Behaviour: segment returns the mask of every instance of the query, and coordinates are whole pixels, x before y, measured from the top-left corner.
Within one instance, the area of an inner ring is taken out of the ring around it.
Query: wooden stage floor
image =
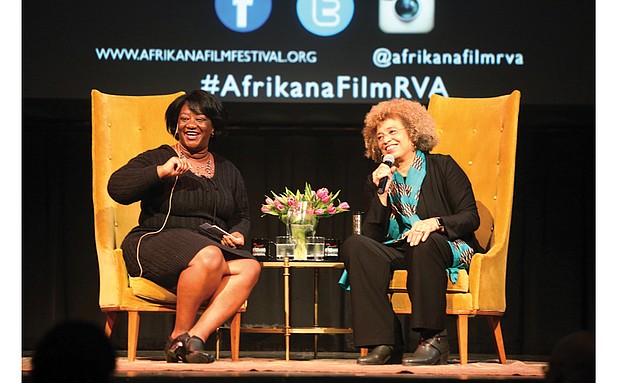
[[[166,363],[160,351],[139,351],[137,361],[129,363],[124,355],[118,354],[116,370],[110,382],[129,382],[133,383],[150,382],[158,383],[169,382],[199,382],[197,381],[246,383],[288,382],[292,383],[313,382],[320,378],[321,383],[344,383],[361,381],[368,383],[394,381],[405,379],[416,381],[430,381],[434,383],[463,381],[474,382],[543,382],[546,361],[508,356],[508,362],[502,366],[494,356],[481,356],[471,355],[468,365],[460,365],[457,355],[452,355],[447,366],[424,366],[410,367],[399,365],[367,366],[356,365],[357,353],[320,353],[315,360],[313,352],[303,353],[291,353],[291,360],[285,361],[283,352],[243,352],[238,362],[232,362],[229,354],[223,352],[220,359],[210,364],[201,364]],[[31,358],[25,355],[22,359],[22,382],[26,383],[31,382]]]

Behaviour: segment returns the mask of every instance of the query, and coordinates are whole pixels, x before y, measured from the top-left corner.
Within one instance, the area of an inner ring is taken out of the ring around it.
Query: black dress
[[[180,274],[188,265],[197,252],[208,245],[215,245],[221,248],[227,260],[238,258],[253,258],[248,249],[232,249],[214,241],[199,231],[199,226],[205,222],[215,224],[229,232],[238,232],[244,235],[247,244],[250,227],[248,199],[244,181],[239,171],[230,161],[214,153],[215,175],[209,179],[188,172],[176,178],[171,177],[161,180],[157,174],[157,166],[163,164],[176,153],[173,148],[167,145],[163,145],[158,148],[144,152],[132,159],[125,165],[111,175],[108,185],[108,192],[115,201],[126,205],[141,200],[141,210],[138,225],[132,229],[123,241],[121,247],[128,271],[131,276],[141,276],[170,289],[175,289]],[[171,207],[168,215],[170,195],[172,194]]]

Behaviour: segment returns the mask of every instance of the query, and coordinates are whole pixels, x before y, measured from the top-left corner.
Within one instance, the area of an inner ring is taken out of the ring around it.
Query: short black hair
[[[221,100],[212,94],[202,90],[195,90],[178,97],[167,108],[165,115],[167,131],[174,136],[177,129],[177,125],[180,112],[183,106],[187,105],[192,112],[198,114],[204,114],[211,122],[213,126],[215,134],[219,135],[223,129],[228,116],[227,112]]]

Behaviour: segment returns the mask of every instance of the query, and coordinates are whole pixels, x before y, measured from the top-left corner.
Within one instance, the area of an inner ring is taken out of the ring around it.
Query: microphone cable
[[[179,178],[179,176],[177,175],[171,190],[168,202],[168,210],[166,216],[162,225],[158,230],[152,232],[148,232],[144,234],[139,238],[136,251],[136,260],[140,270],[139,276],[137,277],[142,277],[143,271],[139,256],[140,246],[143,238],[149,235],[157,234],[161,232],[165,227],[171,212],[172,204],[172,199],[175,188]],[[175,149],[178,156],[181,154]]]
[[[168,206],[168,210],[165,218],[161,228],[155,231],[146,233],[141,236],[138,241],[136,253],[136,259],[140,270],[139,277],[142,277],[143,269],[139,257],[140,245],[143,238],[149,235],[160,233],[164,228],[170,215],[171,211],[172,204],[172,200],[174,189],[178,181],[178,175],[177,175],[174,182],[169,198]]]

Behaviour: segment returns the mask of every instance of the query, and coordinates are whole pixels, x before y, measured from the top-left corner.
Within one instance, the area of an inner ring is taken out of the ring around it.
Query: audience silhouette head
[[[583,330],[575,332],[568,335],[561,339],[553,349],[550,357],[548,369],[545,378],[545,382],[552,383],[587,383],[595,381],[595,338],[592,332]]]
[[[115,351],[103,330],[99,327],[85,321],[69,321],[56,325],[40,340],[35,350],[32,362],[33,369],[32,374],[34,383],[45,382],[49,383],[64,382],[68,383],[79,382],[105,383],[110,381],[110,377],[116,366],[116,360]]]

